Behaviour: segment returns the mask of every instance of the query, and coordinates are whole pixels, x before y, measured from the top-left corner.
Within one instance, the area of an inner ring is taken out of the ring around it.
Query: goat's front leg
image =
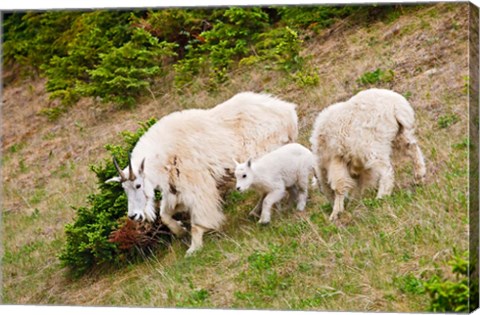
[[[191,245],[187,251],[185,256],[189,256],[191,255],[198,250],[203,246],[203,235],[207,230],[207,229],[200,226],[192,223],[191,232],[191,237],[192,237],[191,241]]]
[[[282,189],[278,189],[273,191],[266,195],[266,196],[263,201],[262,208],[261,216],[259,222],[261,224],[267,224],[270,222],[271,214],[271,209],[272,205],[280,201],[285,195],[285,190],[283,187]]]
[[[251,216],[259,217],[262,210],[262,205],[264,200],[266,196],[266,194],[262,194],[262,196],[261,198],[256,205],[249,213],[250,217]]]
[[[161,220],[172,232],[175,236],[180,238],[184,236],[187,232],[180,222],[173,219],[172,216],[175,212],[175,207],[171,207],[168,203],[165,196],[165,198],[162,198],[160,206],[160,214]]]
[[[335,199],[333,207],[333,210],[329,218],[332,222],[336,221],[338,218],[340,213],[344,211],[344,202],[345,194],[343,193],[335,193]]]

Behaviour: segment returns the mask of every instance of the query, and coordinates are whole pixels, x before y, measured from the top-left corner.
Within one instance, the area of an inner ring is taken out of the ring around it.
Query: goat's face
[[[254,175],[251,166],[251,160],[250,158],[247,162],[243,163],[239,163],[234,160],[234,161],[236,165],[235,173],[236,181],[236,187],[237,191],[243,192],[244,191],[248,189],[249,189],[253,182],[253,177]]]
[[[114,163],[119,175],[108,180],[105,182],[120,182],[127,195],[128,201],[128,217],[133,220],[144,221],[145,219],[152,222],[155,220],[156,216],[154,206],[154,188],[149,181],[145,179],[145,174],[144,170],[145,158],[142,162],[136,174],[133,170],[129,160],[129,167],[121,171],[114,157]]]

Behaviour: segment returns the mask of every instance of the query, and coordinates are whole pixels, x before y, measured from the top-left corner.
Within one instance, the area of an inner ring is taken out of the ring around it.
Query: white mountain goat
[[[389,90],[377,89],[369,89],[359,93],[347,101],[331,105],[320,112],[316,119],[310,140],[316,160],[315,166],[320,189],[334,205],[330,220],[335,221],[344,208],[344,198],[349,191],[355,187],[360,195],[366,187],[378,184],[377,199],[390,194],[394,185],[394,172],[391,161],[392,149],[406,153],[412,158],[414,166],[414,175],[417,181],[423,181],[426,173],[426,169],[423,155],[414,135],[414,111],[406,99],[399,94]]]
[[[236,95],[225,102],[207,110],[194,109],[175,112],[163,117],[141,137],[132,152],[128,168],[121,170],[115,162],[119,176],[110,179],[106,182],[121,182],[128,197],[128,215],[130,219],[154,221],[156,217],[154,205],[154,189],[158,189],[163,193],[160,205],[160,216],[162,221],[177,236],[182,236],[186,232],[181,223],[173,219],[172,215],[178,212],[186,212],[190,213],[192,242],[187,255],[199,249],[203,243],[202,237],[205,231],[218,229],[225,219],[221,207],[222,201],[221,194],[234,185],[234,166],[233,159],[245,159],[251,156],[255,157],[282,145],[296,140],[298,132],[295,105],[280,100],[268,95],[245,92]]]
[[[305,207],[308,195],[308,189],[309,175],[312,173],[314,165],[314,157],[311,151],[298,143],[291,143],[283,146],[253,161],[250,157],[247,162],[241,164],[235,161],[236,166],[235,173],[237,190],[242,192],[250,188],[252,188],[262,194],[260,201],[250,213],[252,215],[257,215],[261,211],[259,223],[266,224],[270,222],[271,214],[271,207],[285,197],[288,190],[290,201],[296,200],[296,206],[298,211],[303,211]]]

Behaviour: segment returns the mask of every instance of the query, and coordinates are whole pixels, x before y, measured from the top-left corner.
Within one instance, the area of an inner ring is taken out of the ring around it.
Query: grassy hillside
[[[198,77],[180,92],[175,88],[171,74],[148,95],[142,98],[135,110],[121,110],[83,98],[74,109],[53,123],[39,112],[55,105],[46,95],[44,79],[10,81],[3,91],[2,151],[3,304],[111,305],[128,306],[294,309],[317,310],[421,312],[427,310],[429,301],[420,284],[437,273],[455,279],[447,263],[454,253],[468,250],[468,113],[468,4],[456,3],[401,7],[380,17],[356,16],[345,19],[318,33],[307,32],[301,49],[308,65],[318,75],[318,82],[315,86],[304,85],[287,74],[259,65],[241,67],[214,92],[207,89],[209,77]],[[358,91],[373,86],[393,89],[407,97],[416,111],[418,140],[425,156],[428,170],[426,183],[418,187],[413,184],[412,166],[409,160],[397,161],[395,187],[392,196],[379,201],[371,191],[360,200],[350,200],[338,226],[328,221],[331,208],[325,197],[313,188],[304,215],[288,211],[273,214],[271,225],[260,226],[247,215],[257,200],[255,194],[231,194],[225,205],[227,221],[222,231],[206,235],[204,250],[192,257],[184,258],[187,244],[179,240],[140,263],[131,264],[116,270],[97,270],[77,280],[69,279],[56,256],[65,241],[64,226],[75,218],[72,206],[84,205],[88,194],[96,191],[96,179],[88,166],[106,157],[105,144],[119,142],[119,131],[137,129],[137,122],[187,108],[209,108],[242,91],[266,91],[298,105],[300,143],[307,145],[314,119],[321,109],[335,102],[347,99]]]

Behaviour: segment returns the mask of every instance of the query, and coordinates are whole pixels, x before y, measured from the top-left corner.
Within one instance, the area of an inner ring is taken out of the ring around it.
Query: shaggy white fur
[[[330,220],[336,220],[344,208],[344,198],[351,189],[357,188],[360,195],[365,187],[378,184],[377,198],[390,194],[394,185],[394,173],[391,161],[392,149],[398,149],[406,153],[412,158],[414,165],[414,175],[417,180],[423,181],[426,171],[424,159],[420,148],[414,135],[414,111],[406,99],[399,94],[389,90],[377,89],[371,89],[360,92],[345,102],[334,104],[324,109],[317,117],[310,140],[316,160],[315,164],[318,181],[321,190],[334,205]]]
[[[162,193],[160,208],[161,219],[178,237],[186,233],[181,223],[172,218],[173,214],[182,211],[190,213],[191,222],[192,243],[186,254],[191,254],[202,246],[202,236],[205,231],[219,229],[225,219],[221,207],[222,201],[221,194],[234,184],[234,166],[233,159],[246,159],[251,156],[255,157],[287,143],[295,141],[297,137],[297,116],[294,104],[283,101],[268,95],[245,92],[239,94],[209,110],[192,109],[173,113],[162,118],[141,137],[132,152],[131,163],[134,175],[131,181],[129,167],[125,168],[120,176],[108,180],[121,182],[128,196],[128,214],[130,218],[153,221],[156,217],[154,206],[154,189],[159,189]]]
[[[283,146],[265,155],[254,161],[250,159],[246,162],[241,164],[235,161],[236,165],[235,173],[237,190],[242,191],[252,188],[261,193],[262,197],[260,201],[250,214],[257,215],[261,211],[259,223],[266,224],[270,222],[272,205],[277,203],[284,198],[288,190],[291,201],[296,200],[297,204],[297,210],[302,211],[304,210],[308,196],[308,186],[309,176],[313,170],[314,162],[314,157],[311,151],[297,143],[292,143]]]

